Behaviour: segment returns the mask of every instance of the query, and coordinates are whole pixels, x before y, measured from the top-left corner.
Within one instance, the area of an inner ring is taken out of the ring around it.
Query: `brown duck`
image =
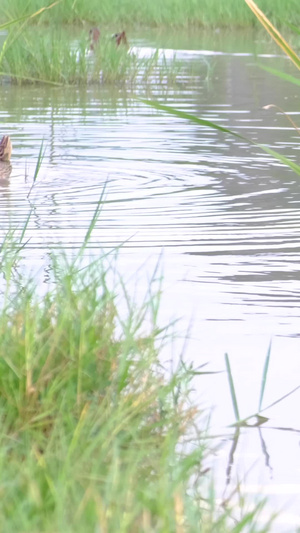
[[[113,37],[115,40],[117,46],[124,45],[127,49],[128,47],[128,43],[125,31],[122,31],[122,32],[114,34]]]
[[[90,29],[89,34],[90,46],[90,50],[94,50],[96,45],[98,44],[100,37],[101,34],[99,28],[95,27],[94,27]],[[115,41],[118,48],[121,44],[122,45],[126,46],[128,49],[128,43],[125,31],[123,31],[119,33],[115,33],[112,37]]]
[[[100,37],[100,30],[96,27],[92,27],[89,32],[90,46],[90,50],[94,50],[95,46],[98,42]]]
[[[9,161],[11,156],[12,150],[12,145],[11,140],[9,136],[5,135],[2,139],[0,143],[0,161]]]

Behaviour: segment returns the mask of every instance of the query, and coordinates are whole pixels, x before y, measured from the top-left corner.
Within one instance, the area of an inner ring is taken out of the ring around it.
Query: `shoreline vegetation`
[[[192,379],[196,371],[180,360],[175,370],[164,369],[160,360],[160,350],[171,338],[170,328],[159,326],[157,320],[160,296],[160,279],[156,272],[151,280],[143,303],[140,307],[130,299],[123,280],[118,278],[113,258],[106,254],[86,263],[87,244],[100,210],[100,201],[81,248],[72,259],[63,253],[51,253],[47,272],[51,279],[42,295],[35,279],[24,273],[22,255],[26,246],[26,224],[18,238],[16,230],[1,243],[0,378],[1,447],[0,458],[2,464],[0,513],[2,529],[6,531],[57,533],[100,531],[104,533],[115,532],[237,533],[244,532],[260,533],[270,531],[271,521],[258,522],[263,503],[256,504],[249,510],[242,497],[237,501],[218,502],[206,462],[213,452],[209,446],[205,429],[199,429],[202,414],[192,401]],[[23,33],[9,46],[8,39],[1,54],[2,68],[9,55],[17,75],[24,63],[33,63],[39,74],[43,64],[45,77],[61,61],[60,44],[57,39],[34,43],[36,36]],[[96,4],[92,1],[88,4],[72,2],[73,9],[93,9]],[[19,8],[18,17],[22,11],[20,1],[7,3],[7,11]],[[30,8],[39,9],[41,2],[30,2]],[[266,1],[259,4],[269,15]],[[126,303],[127,312],[125,317],[121,300]],[[272,4],[277,11],[279,4],[273,0]],[[80,66],[85,76],[86,63]],[[82,50],[86,50],[86,43],[82,40]],[[118,281],[111,287],[111,278]],[[74,56],[69,64],[74,67]]]
[[[210,27],[214,28],[219,27],[226,28],[243,27],[260,25],[243,0],[227,0],[223,3],[218,0],[163,0],[142,0],[125,0],[121,2],[117,0],[88,0],[75,0],[58,0],[57,2],[41,0],[32,0],[28,3],[21,0],[2,0],[1,9],[0,23],[5,23],[21,17],[27,17],[46,6],[50,6],[55,3],[54,7],[45,11],[38,17],[32,19],[32,23],[62,25],[66,24],[77,25],[99,25],[109,27],[115,27],[115,31],[121,31],[138,26],[145,27],[173,27],[184,28],[197,27],[201,28]],[[300,25],[300,19],[299,4],[298,0],[258,0],[258,6],[275,24],[281,26],[286,23]]]
[[[122,280],[117,277],[113,257],[104,254],[86,264],[85,251],[96,217],[95,215],[81,249],[71,259],[62,252],[53,253],[47,269],[52,281],[42,295],[36,281],[24,273],[21,255],[24,251],[26,226],[18,239],[16,233],[2,242],[0,327],[1,333],[0,413],[1,419],[0,439],[1,487],[0,513],[2,529],[6,531],[71,532],[101,531],[106,532],[200,532],[206,533],[263,532],[269,529],[256,524],[264,504],[253,505],[250,511],[239,502],[237,512],[231,500],[224,506],[217,502],[211,484],[211,473],[205,461],[212,451],[209,447],[205,428],[200,430],[201,411],[191,402],[191,380],[195,371],[181,361],[175,370],[163,368],[159,356],[162,346],[173,337],[168,327],[159,327],[156,322],[159,305],[160,276],[158,272],[154,273],[142,305],[138,306],[130,299]],[[111,289],[108,278],[118,280]]]
[[[34,83],[46,83],[60,85],[87,85],[95,83],[112,83],[129,86],[138,83],[142,85],[163,85],[174,84],[186,73],[187,66],[175,57],[166,59],[163,52],[154,51],[147,57],[140,57],[138,50],[123,45],[117,46],[111,32],[102,28],[113,27],[116,33],[141,26],[173,29],[177,27],[182,29],[197,28],[245,28],[260,24],[244,0],[228,0],[224,3],[217,0],[205,1],[183,0],[146,0],[137,4],[137,0],[126,0],[120,4],[117,0],[90,1],[80,0],[75,1],[65,0],[50,1],[36,0],[24,4],[21,0],[4,1],[1,29],[8,33],[3,35],[2,48],[0,52],[0,75],[2,82],[15,84]],[[274,22],[293,25],[300,24],[300,14],[296,6],[297,0],[287,0],[284,4],[278,0],[261,0],[260,5]],[[92,27],[100,27],[102,31],[99,41],[91,46],[88,35]],[[76,30],[76,40],[70,36],[70,27]],[[37,25],[32,33],[32,24]]]
[[[14,30],[8,33],[0,57],[0,75],[4,80],[14,84],[43,83],[62,85],[85,85],[107,83],[125,84],[130,85],[137,82],[141,84],[147,83],[166,84],[175,82],[178,75],[182,70],[183,66],[175,57],[167,60],[155,50],[149,57],[140,57],[135,53],[130,53],[124,45],[116,46],[115,40],[109,35],[102,38],[91,51],[87,32],[82,32],[78,39],[72,39],[59,29],[49,28],[45,31],[37,27],[34,33],[28,27],[16,37]]]

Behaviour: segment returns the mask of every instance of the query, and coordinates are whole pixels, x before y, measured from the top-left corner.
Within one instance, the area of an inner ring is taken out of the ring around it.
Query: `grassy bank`
[[[213,493],[206,489],[205,458],[209,452],[205,443],[205,430],[195,429],[195,422],[199,423],[199,411],[190,401],[189,393],[191,373],[183,365],[171,374],[164,372],[159,361],[158,347],[167,340],[167,332],[156,324],[159,297],[149,288],[148,296],[139,310],[130,300],[122,283],[109,290],[107,279],[111,271],[102,257],[85,268],[79,256],[70,263],[63,255],[52,257],[52,264],[46,271],[51,273],[52,283],[44,295],[20,268],[17,249],[23,246],[20,242],[8,240],[2,247],[0,326],[1,335],[0,354],[0,439],[1,489],[0,510],[2,531],[27,532],[171,532],[209,532],[267,531],[255,525],[256,512],[244,514],[238,509],[239,521],[230,520],[231,512],[218,506]],[[120,292],[128,310],[120,312]]]
[[[120,31],[123,27],[127,29],[137,26],[146,26],[157,27],[161,26],[190,27],[232,27],[237,26],[242,27],[251,26],[256,23],[255,18],[243,0],[227,0],[223,2],[219,0],[166,0],[162,2],[158,0],[125,0],[121,2],[117,0],[89,0],[89,3],[84,0],[63,0],[50,11],[45,12],[39,19],[39,23],[70,24],[80,24],[84,23],[104,25],[110,27],[115,27],[115,31]],[[286,21],[296,24],[300,24],[299,0],[258,0],[259,7],[277,24],[281,24]],[[18,18],[23,15],[28,15],[46,5],[52,4],[51,0],[32,0],[28,3],[21,0],[2,0],[1,21]]]

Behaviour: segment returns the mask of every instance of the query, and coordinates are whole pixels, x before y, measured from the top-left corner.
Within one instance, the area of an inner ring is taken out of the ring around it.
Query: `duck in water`
[[[90,50],[94,51],[99,41],[101,33],[100,32],[99,28],[95,27],[94,27],[90,29],[89,34],[90,46]],[[112,37],[116,43],[117,48],[121,45],[127,46],[125,47],[128,48],[128,43],[125,31],[121,31],[123,32],[115,33]]]
[[[12,151],[12,145],[11,140],[9,136],[5,135],[2,139],[0,143],[0,161],[8,162],[10,159]]]
[[[115,39],[117,47],[118,46],[122,45],[126,46],[127,49],[128,47],[128,43],[125,31],[122,31],[122,32],[114,34],[113,37]]]
[[[89,32],[90,46],[90,50],[94,50],[99,40],[100,36],[100,30],[96,27],[92,27]]]

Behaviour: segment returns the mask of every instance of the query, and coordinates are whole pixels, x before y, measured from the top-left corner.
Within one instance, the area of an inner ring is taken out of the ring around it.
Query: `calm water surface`
[[[105,87],[71,88],[0,86],[1,129],[12,136],[14,147],[11,178],[0,182],[0,206],[1,234],[9,227],[21,227],[33,206],[28,232],[27,262],[31,267],[47,266],[49,248],[61,244],[67,249],[75,249],[81,242],[106,183],[105,203],[90,243],[92,253],[123,244],[118,266],[128,284],[140,277],[142,284],[160,258],[165,278],[161,322],[181,316],[180,329],[182,333],[191,325],[190,338],[185,357],[196,367],[208,361],[207,370],[223,372],[196,381],[196,393],[202,404],[215,406],[212,418],[212,432],[224,435],[224,444],[213,467],[226,495],[237,478],[245,484],[245,491],[254,494],[264,492],[271,495],[269,509],[285,509],[277,530],[291,532],[300,524],[298,512],[300,501],[300,426],[298,418],[299,391],[263,412],[270,420],[260,432],[255,428],[242,432],[237,445],[230,474],[225,472],[232,442],[226,426],[234,421],[224,362],[224,351],[229,354],[234,376],[241,417],[257,412],[262,371],[269,344],[272,338],[272,352],[264,405],[268,406],[299,385],[300,208],[300,178],[261,150],[224,134],[151,109],[137,100],[135,95],[151,98],[214,122],[274,148],[299,163],[299,136],[284,116],[262,107],[268,104],[279,105],[300,124],[298,88],[275,78],[258,67],[258,63],[294,72],[288,62],[264,36],[212,33],[199,35],[146,35],[133,39],[133,46],[149,48],[158,46],[185,61],[184,73],[175,86],[139,85],[134,89]],[[42,138],[47,152],[36,185],[28,197]]]

